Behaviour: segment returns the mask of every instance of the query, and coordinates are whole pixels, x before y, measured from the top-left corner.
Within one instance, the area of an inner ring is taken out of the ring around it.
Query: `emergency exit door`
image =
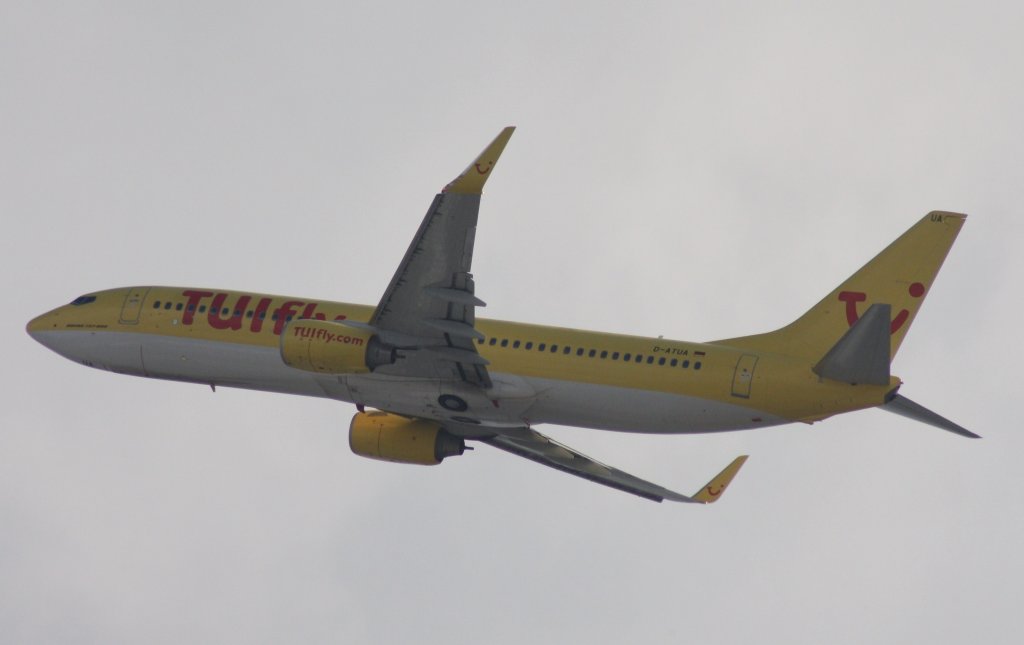
[[[125,297],[120,316],[120,323],[125,324],[137,324],[139,320],[140,315],[144,301],[149,289],[148,287],[131,287],[128,291]]]
[[[745,354],[738,359],[735,370],[732,386],[732,395],[741,398],[749,398],[753,379],[754,370],[758,360],[758,356]]]

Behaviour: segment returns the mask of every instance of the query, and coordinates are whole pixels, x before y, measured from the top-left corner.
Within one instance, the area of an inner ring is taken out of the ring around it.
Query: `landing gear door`
[[[127,290],[127,291],[120,315],[120,324],[136,324],[138,323],[143,303],[149,290],[149,287],[133,287]]]
[[[753,379],[753,375],[758,359],[755,355],[744,354],[738,359],[735,370],[732,386],[732,396],[743,398],[749,398]]]

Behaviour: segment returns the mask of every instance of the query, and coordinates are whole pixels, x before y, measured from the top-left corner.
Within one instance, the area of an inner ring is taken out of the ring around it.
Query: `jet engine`
[[[336,322],[307,319],[299,319],[288,325],[281,337],[280,353],[283,360],[289,366],[306,371],[327,374],[343,374],[366,373],[370,370],[367,364],[367,352],[374,338],[372,332],[347,326]]]
[[[439,464],[445,457],[461,455],[466,449],[464,440],[445,431],[438,423],[421,419],[412,419],[380,411],[359,412],[352,418],[349,437],[350,447],[355,454],[369,458],[402,463],[429,465]]]

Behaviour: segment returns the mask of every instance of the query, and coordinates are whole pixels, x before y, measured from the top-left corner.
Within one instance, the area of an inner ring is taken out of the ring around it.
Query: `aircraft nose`
[[[58,328],[59,310],[52,310],[36,317],[29,321],[26,326],[26,332],[37,341],[42,342],[41,334]]]

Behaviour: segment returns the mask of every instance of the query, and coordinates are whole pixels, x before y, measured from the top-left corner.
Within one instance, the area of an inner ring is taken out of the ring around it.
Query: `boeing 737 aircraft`
[[[711,503],[720,497],[747,457],[738,457],[694,495],[682,495],[586,457],[535,430],[545,423],[630,432],[676,434],[759,428],[795,422],[811,423],[842,413],[876,406],[970,438],[978,436],[898,394],[902,381],[890,373],[890,366],[964,221],[962,213],[931,212],[792,324],[773,332],[709,342],[685,342],[480,319],[475,314],[485,303],[477,296],[471,266],[482,189],[515,128],[504,129],[466,170],[436,195],[382,298],[373,306],[203,288],[143,286],[92,292],[32,320],[26,329],[33,338],[64,357],[87,366],[138,376],[329,398],[354,403],[358,409],[349,428],[350,446],[357,455],[402,463],[435,464],[465,451],[467,440],[478,441],[577,476],[655,501]]]

